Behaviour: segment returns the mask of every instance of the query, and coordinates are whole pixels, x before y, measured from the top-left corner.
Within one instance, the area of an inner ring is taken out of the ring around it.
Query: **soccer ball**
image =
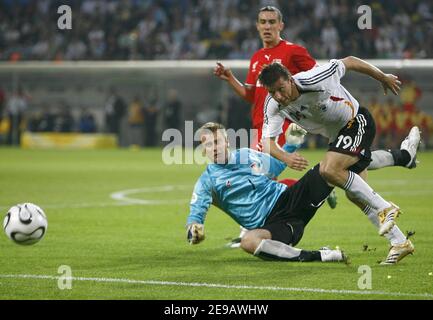
[[[31,203],[25,203],[23,204],[18,204],[10,208],[4,219],[3,226],[5,232],[8,237],[16,243],[22,245],[31,245],[36,243],[42,239],[46,232],[48,226],[46,215],[40,207]]]

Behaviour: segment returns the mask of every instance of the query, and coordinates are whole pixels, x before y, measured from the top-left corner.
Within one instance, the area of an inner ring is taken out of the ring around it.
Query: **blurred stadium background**
[[[0,143],[18,145],[22,132],[91,133],[114,133],[119,146],[161,146],[161,134],[166,127],[184,129],[184,120],[193,120],[196,126],[211,120],[217,120],[234,129],[250,127],[249,105],[233,94],[226,84],[213,77],[211,71],[217,60],[229,60],[224,63],[233,68],[239,79],[245,79],[249,58],[261,45],[255,26],[256,12],[269,1],[215,1],[211,0],[109,1],[87,0],[68,2],[72,9],[72,30],[57,29],[58,7],[64,2],[52,0],[33,1],[29,0],[12,1],[2,0],[0,4]],[[270,1],[281,9],[287,26],[283,33],[284,39],[306,46],[314,58],[321,60],[349,55],[367,58],[387,71],[398,74],[404,83],[400,96],[384,96],[375,81],[356,75],[347,75],[343,83],[362,103],[370,108],[376,120],[379,134],[374,147],[396,147],[412,125],[419,125],[423,133],[424,147],[431,148],[430,135],[433,129],[433,85],[431,78],[433,65],[433,6],[431,1],[365,1],[373,10],[373,29],[360,31],[357,27],[359,1],[325,1]],[[308,147],[324,146],[324,141],[317,137],[309,137]],[[109,146],[116,142],[102,139],[98,145]],[[28,143],[35,144],[34,135],[26,135]]]

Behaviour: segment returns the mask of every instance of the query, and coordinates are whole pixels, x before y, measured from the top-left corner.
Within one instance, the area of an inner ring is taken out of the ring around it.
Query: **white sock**
[[[294,259],[300,256],[302,250],[290,246],[281,242],[273,240],[267,239],[263,239],[259,245],[256,249],[254,253],[255,256],[262,254],[268,255],[277,258]]]
[[[319,250],[321,257],[321,261],[326,262],[339,261],[343,261],[344,259],[344,257],[342,251],[338,250]]]
[[[391,246],[397,245],[402,245],[406,240],[406,238],[402,232],[397,225],[393,225],[395,226],[384,236],[390,241]],[[368,218],[377,229],[379,229],[380,225],[379,219],[378,216],[378,210],[373,210],[370,206],[366,206],[363,210],[365,214],[366,214]]]
[[[378,194],[357,174],[353,172],[349,171],[349,176],[347,181],[343,187],[343,189],[350,192],[355,200],[357,200],[363,204],[377,210],[379,212],[386,208],[390,207],[392,205],[386,201]]]
[[[372,152],[371,156],[372,160],[369,165],[367,169],[370,170],[374,170],[395,165],[395,163],[393,155],[389,151],[383,150],[377,150]]]
[[[241,226],[240,227],[240,231],[239,238],[243,238],[245,235],[249,230]]]

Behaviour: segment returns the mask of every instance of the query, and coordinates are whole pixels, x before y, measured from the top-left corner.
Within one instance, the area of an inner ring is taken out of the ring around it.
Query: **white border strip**
[[[412,293],[391,292],[379,291],[373,291],[367,290],[363,291],[357,290],[343,290],[331,289],[309,288],[281,287],[269,286],[230,285],[223,284],[207,283],[183,282],[145,280],[139,280],[120,278],[106,278],[84,277],[64,277],[45,275],[28,275],[24,274],[10,275],[0,275],[0,278],[21,279],[33,279],[62,280],[85,281],[107,283],[117,283],[138,284],[149,285],[172,286],[196,287],[230,289],[251,290],[280,291],[299,292],[321,293],[328,294],[359,295],[376,295],[392,297],[405,297],[428,298],[433,299],[433,294],[427,293],[420,294]]]

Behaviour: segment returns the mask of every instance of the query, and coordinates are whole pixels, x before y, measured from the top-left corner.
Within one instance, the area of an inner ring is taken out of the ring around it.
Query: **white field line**
[[[167,185],[165,186],[158,186],[135,189],[130,189],[117,191],[110,194],[110,197],[117,202],[84,203],[66,204],[48,204],[46,205],[40,204],[40,207],[50,209],[77,208],[86,208],[105,207],[122,206],[145,205],[156,205],[179,204],[189,204],[189,198],[179,199],[167,199],[166,195],[160,197],[166,199],[155,200],[139,199],[131,197],[130,195],[146,193],[150,193],[171,192],[175,191],[190,190],[192,193],[193,186],[185,185]],[[11,206],[0,205],[0,210],[8,210]]]
[[[285,291],[292,292],[332,294],[355,295],[375,295],[391,297],[404,297],[427,298],[433,299],[433,294],[427,293],[412,293],[392,292],[365,290],[345,290],[331,289],[309,288],[282,287],[270,286],[229,285],[225,284],[209,283],[183,282],[144,280],[139,280],[120,278],[105,278],[83,277],[64,277],[45,275],[33,275],[19,274],[15,275],[11,274],[0,274],[0,278],[19,279],[28,279],[63,280],[82,281],[106,283],[115,283],[138,284],[146,285],[169,286],[195,287],[227,289],[240,290],[252,290],[275,291]]]
[[[160,197],[165,199],[154,200],[138,199],[130,196],[130,195],[148,193],[171,192],[183,190],[192,190],[193,186],[183,185],[168,185],[164,186],[147,187],[143,188],[135,189],[122,190],[114,192],[109,196],[115,200],[130,204],[140,204],[145,205],[154,204],[172,204],[184,203],[188,200],[184,199],[168,199],[165,197]]]
[[[122,190],[111,193],[109,197],[117,202],[86,203],[64,204],[54,204],[40,205],[41,207],[49,209],[85,208],[108,207],[123,206],[146,205],[156,205],[179,204],[188,204],[190,200],[186,198],[182,199],[167,199],[164,195],[165,199],[138,199],[130,196],[133,195],[147,193],[158,193],[179,191],[192,190],[192,186],[186,185],[166,185],[164,186],[158,186],[133,189]],[[389,191],[377,191],[384,196],[391,196],[395,195],[408,197],[424,195],[433,195],[433,189],[427,189],[412,189]],[[408,180],[393,180],[393,183],[386,183],[392,186],[394,181],[408,184]],[[10,208],[11,206],[0,205],[0,210],[4,211]]]

